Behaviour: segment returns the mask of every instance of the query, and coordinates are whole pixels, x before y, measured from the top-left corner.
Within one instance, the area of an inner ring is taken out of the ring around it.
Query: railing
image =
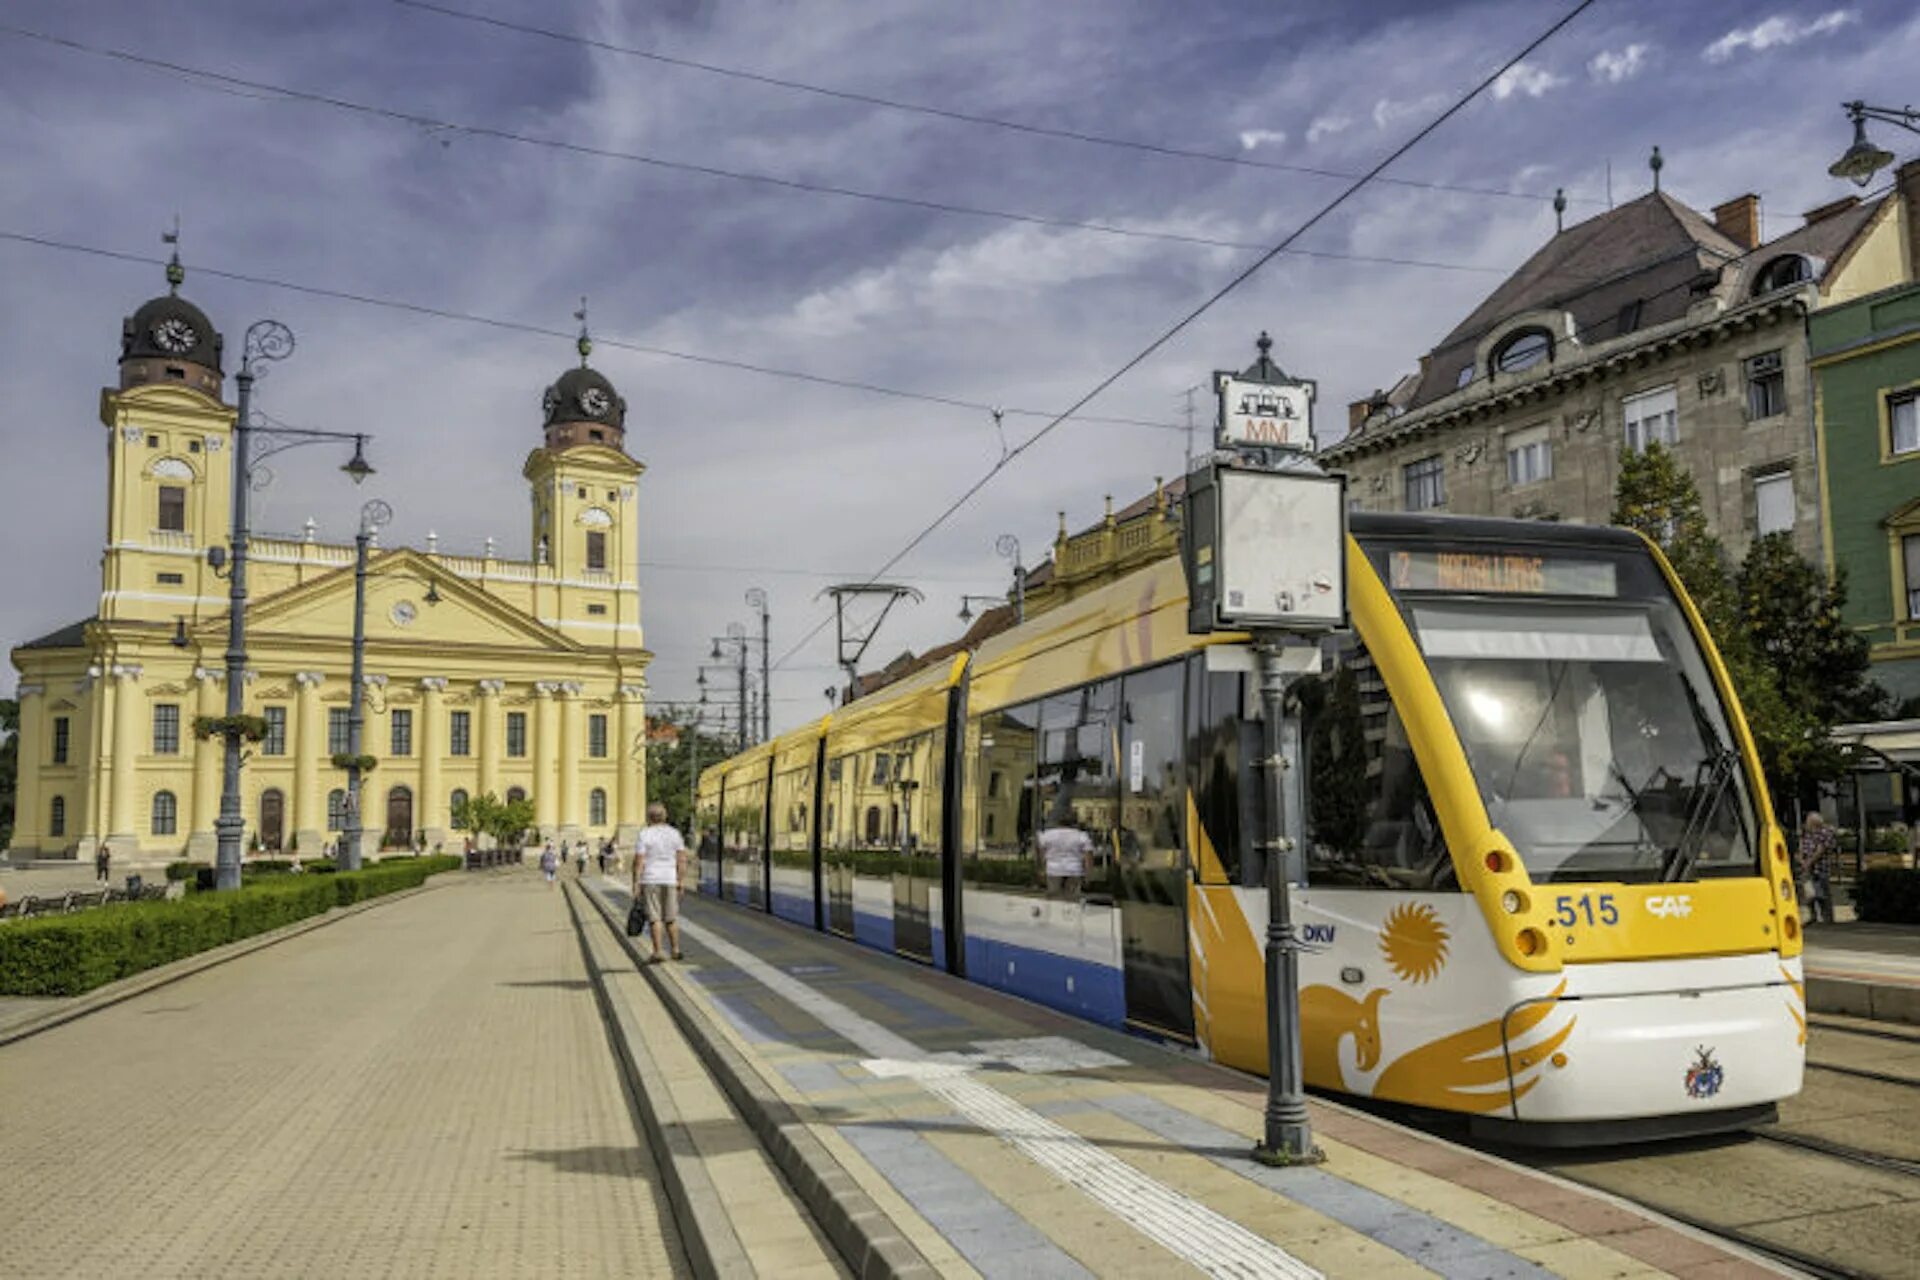
[[[615,581],[614,576],[609,570],[587,568],[580,571],[580,580],[585,583],[600,585],[611,585]]]
[[[465,852],[465,869],[470,871],[503,867],[517,867],[523,864],[523,849],[496,848],[488,850],[475,849]]]
[[[458,576],[476,578],[481,577],[486,570],[487,562],[483,557],[438,555],[434,557],[435,561],[448,571]]]
[[[195,546],[195,540],[190,532],[154,529],[149,532],[149,546],[157,548],[163,548],[192,550]]]

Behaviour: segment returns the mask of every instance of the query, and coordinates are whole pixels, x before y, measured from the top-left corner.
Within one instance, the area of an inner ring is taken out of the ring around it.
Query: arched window
[[[152,801],[150,827],[151,835],[176,835],[177,815],[177,802],[174,792],[163,790],[154,794]]]
[[[1508,337],[1496,348],[1492,358],[1493,372],[1509,374],[1524,371],[1550,358],[1553,352],[1552,336],[1544,329],[1530,328],[1521,330]]]
[[[1798,254],[1786,254],[1767,261],[1756,274],[1752,293],[1756,297],[1805,282],[1812,278],[1812,265],[1805,256]]]
[[[413,794],[407,786],[396,786],[390,789],[387,799],[387,817],[384,843],[389,847],[406,847],[412,844],[414,836],[413,811]]]
[[[343,789],[335,788],[329,792],[327,802],[327,830],[332,831],[339,831],[347,825],[347,792]]]
[[[469,794],[465,789],[457,788],[451,792],[449,810],[450,816],[457,824],[469,802]]]
[[[607,799],[605,789],[595,787],[591,790],[589,798],[589,824],[596,826],[604,825],[607,820]]]
[[[523,788],[516,786],[508,788],[507,797],[507,803],[517,803],[526,800],[526,793]]]
[[[66,817],[66,803],[63,796],[57,795],[51,799],[49,826],[49,836],[63,837],[65,833]]]

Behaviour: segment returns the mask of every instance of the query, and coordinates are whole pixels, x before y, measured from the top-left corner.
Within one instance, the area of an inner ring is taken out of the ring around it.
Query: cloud
[[[1707,61],[1715,63],[1725,62],[1743,49],[1759,52],[1774,47],[1789,46],[1806,39],[1833,33],[1858,20],[1858,11],[1849,9],[1831,10],[1809,22],[1798,22],[1784,15],[1774,15],[1751,27],[1732,29],[1706,47],[1702,54]]]
[[[1283,131],[1263,129],[1242,130],[1238,136],[1242,149],[1250,151],[1264,145],[1277,146],[1285,142],[1288,135]]]
[[[1602,50],[1588,63],[1588,71],[1593,81],[1615,84],[1634,78],[1645,66],[1650,49],[1649,45],[1637,42],[1629,44],[1618,51]]]
[[[1309,145],[1316,144],[1323,138],[1344,131],[1350,127],[1353,122],[1349,116],[1335,114],[1316,117],[1310,123],[1306,132],[1306,140]]]
[[[1566,78],[1522,61],[1515,64],[1500,75],[1491,86],[1492,96],[1497,100],[1505,100],[1517,94],[1536,99],[1566,82]]]
[[[1446,94],[1432,93],[1413,100],[1378,99],[1373,109],[1372,116],[1376,128],[1384,130],[1394,123],[1409,116],[1424,115],[1438,110],[1449,101]]]

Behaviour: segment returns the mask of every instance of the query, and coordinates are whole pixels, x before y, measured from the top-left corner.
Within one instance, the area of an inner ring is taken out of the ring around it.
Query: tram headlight
[[[1791,882],[1788,878],[1783,878],[1780,883],[1780,895],[1783,900],[1791,901],[1793,897],[1793,887]]]
[[[1503,894],[1502,905],[1505,911],[1510,914],[1519,914],[1526,908],[1525,898],[1518,892],[1514,890],[1508,890]]]

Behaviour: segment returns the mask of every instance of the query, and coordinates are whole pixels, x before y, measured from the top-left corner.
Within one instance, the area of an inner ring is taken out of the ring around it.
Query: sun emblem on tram
[[[1401,980],[1418,984],[1429,981],[1441,971],[1448,957],[1449,932],[1431,906],[1423,904],[1401,904],[1388,914],[1381,931],[1380,948],[1391,969]]]

